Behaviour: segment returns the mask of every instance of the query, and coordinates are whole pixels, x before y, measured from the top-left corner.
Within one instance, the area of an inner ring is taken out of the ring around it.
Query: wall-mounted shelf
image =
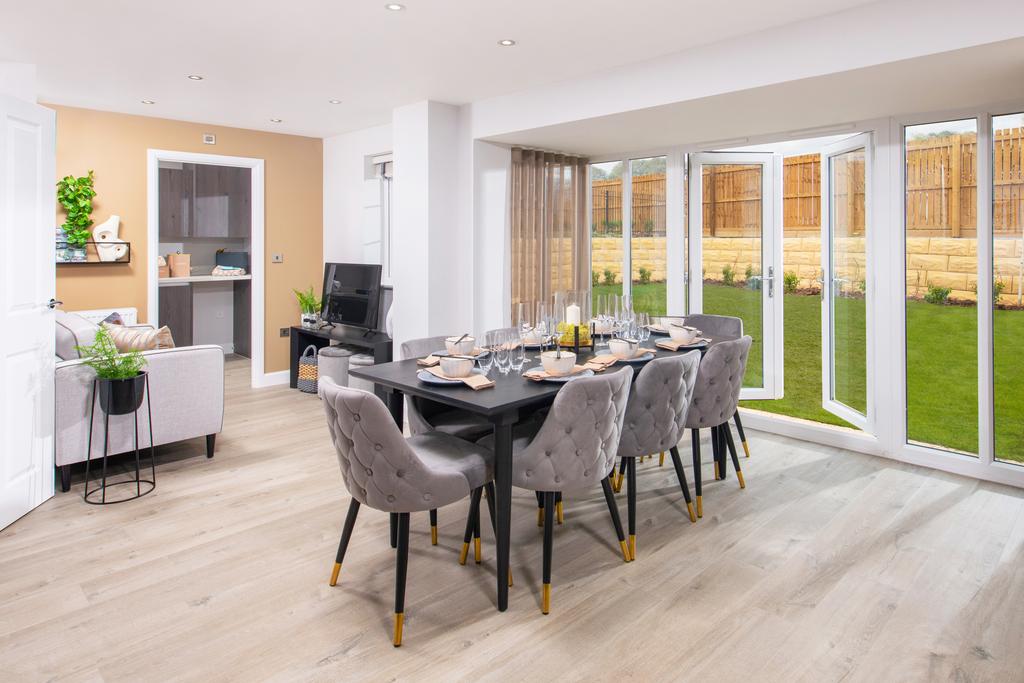
[[[86,242],[84,247],[85,253],[85,260],[64,260],[64,254],[70,259],[70,251],[78,247],[71,245],[67,241],[57,240],[55,246],[55,260],[57,266],[111,265],[122,264],[127,264],[131,262],[131,246],[130,242],[107,243],[91,241]],[[124,253],[117,260],[104,260],[101,256],[101,251],[113,254],[116,247],[124,247]]]

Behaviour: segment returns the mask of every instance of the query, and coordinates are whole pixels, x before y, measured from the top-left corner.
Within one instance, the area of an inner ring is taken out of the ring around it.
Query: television
[[[378,324],[382,269],[380,265],[370,264],[326,263],[325,267],[322,298],[323,302],[322,318],[327,322],[375,330]]]

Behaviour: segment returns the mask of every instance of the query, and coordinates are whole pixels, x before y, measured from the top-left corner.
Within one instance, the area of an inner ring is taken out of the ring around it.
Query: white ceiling
[[[802,138],[815,134],[811,129],[898,115],[942,111],[989,104],[1006,104],[1016,111],[1024,107],[1024,42],[1021,38],[870,67],[666,105],[507,134],[490,139],[495,142],[575,153],[598,158],[614,154],[658,151],[674,145],[709,143],[704,149],[744,146],[745,139],[803,130]]]
[[[147,0],[4,0],[0,13],[0,60],[37,64],[38,92],[40,101],[105,110],[315,136],[327,136],[389,121],[393,107],[426,99],[460,104],[606,69],[868,3],[864,0],[735,0],[729,3],[685,0],[404,0],[405,12],[386,11],[383,0],[304,0],[285,3],[266,0],[180,0],[160,3]],[[498,47],[497,41],[508,37],[519,42],[514,48]],[[206,77],[201,83],[187,80],[188,73]],[[327,103],[331,97],[344,101],[339,106]]]

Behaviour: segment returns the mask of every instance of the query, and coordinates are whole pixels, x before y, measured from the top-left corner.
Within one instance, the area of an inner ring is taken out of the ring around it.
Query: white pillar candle
[[[581,317],[581,310],[580,306],[573,304],[566,306],[566,323],[570,325],[579,325]]]

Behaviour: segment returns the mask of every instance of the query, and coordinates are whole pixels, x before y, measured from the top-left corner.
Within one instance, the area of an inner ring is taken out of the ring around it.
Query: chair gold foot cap
[[[537,526],[542,528],[544,520],[544,511],[543,507],[539,507],[537,517]]]
[[[438,545],[438,531],[436,525],[431,525],[431,545]]]
[[[551,584],[545,583],[542,587],[542,614],[548,614],[550,610]]]
[[[696,495],[696,510],[698,518],[702,518],[703,514],[702,495]]]
[[[718,480],[720,476],[719,473],[719,468],[718,463],[716,460],[714,463],[714,480]]]
[[[400,647],[402,644],[404,613],[399,612],[394,614],[394,628],[393,643],[394,647]]]
[[[694,508],[692,503],[687,503],[687,508],[691,522],[694,523],[698,520],[695,513]]]
[[[635,561],[636,557],[636,538],[635,534],[629,534],[629,541],[630,561]]]
[[[460,565],[465,565],[468,554],[469,548],[469,543],[464,542],[460,553],[459,562]]]
[[[563,524],[564,519],[563,512],[563,503],[560,501],[556,503],[555,509],[557,522],[559,524]]]
[[[630,554],[628,549],[627,542],[624,540],[619,542],[623,557],[625,562],[630,562],[631,560]]]
[[[513,586],[513,577],[511,569],[509,569],[508,574],[508,586],[511,587]]]
[[[742,441],[742,445],[745,453],[745,457],[749,458],[750,456],[750,452],[749,447],[747,441],[743,440],[745,441]]]
[[[341,568],[341,563],[335,563],[333,568],[329,585],[333,587],[337,584],[337,582]]]
[[[745,483],[742,471],[738,470],[736,472],[740,488],[743,489],[745,488]]]
[[[481,543],[481,538],[474,538],[474,559],[476,564],[480,564],[482,562]]]
[[[665,454],[663,450],[661,453],[660,451],[659,462],[659,467],[663,467],[664,466]]]

